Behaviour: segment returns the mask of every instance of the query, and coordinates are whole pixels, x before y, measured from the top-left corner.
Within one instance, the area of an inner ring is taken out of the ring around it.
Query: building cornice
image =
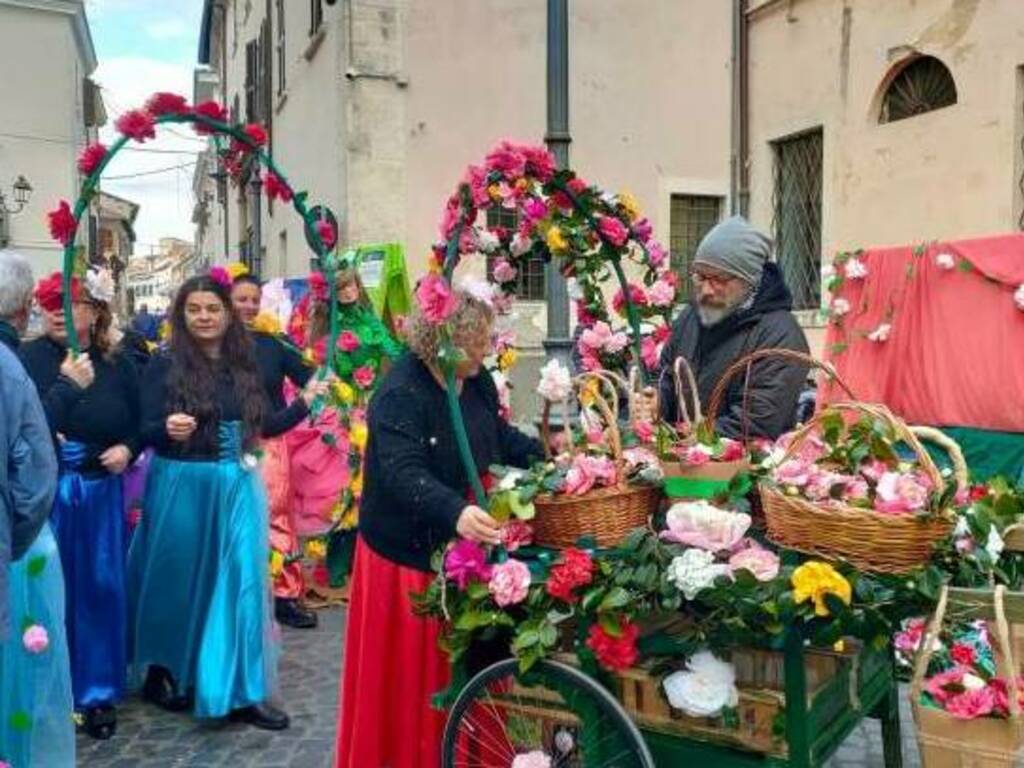
[[[0,6],[9,6],[62,14],[71,17],[72,28],[77,50],[85,66],[86,75],[91,75],[97,67],[98,62],[85,10],[84,0],[0,0]]]

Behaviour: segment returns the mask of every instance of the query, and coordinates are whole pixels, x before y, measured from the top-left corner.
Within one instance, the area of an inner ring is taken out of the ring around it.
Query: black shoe
[[[230,715],[230,720],[236,722],[242,722],[260,729],[272,731],[279,731],[287,729],[290,723],[288,715],[282,711],[268,704],[264,703],[232,711]]]
[[[298,629],[308,629],[315,628],[319,622],[316,613],[302,607],[296,599],[280,598],[275,598],[275,616],[278,622],[286,626]]]
[[[169,671],[161,666],[149,666],[142,694],[145,699],[167,711],[174,712],[183,712],[190,708],[191,704],[190,697],[178,694],[176,685]]]
[[[98,740],[108,740],[116,733],[116,711],[113,706],[106,705],[87,709],[84,714],[82,729],[91,737]]]

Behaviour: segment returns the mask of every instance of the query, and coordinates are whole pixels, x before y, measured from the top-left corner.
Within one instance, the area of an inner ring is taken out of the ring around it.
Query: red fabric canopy
[[[846,264],[837,266],[837,274],[844,277],[834,296],[825,353],[860,400],[883,402],[911,423],[1024,432],[1024,312],[1015,304],[1014,293],[1024,282],[1024,234],[931,244],[924,247],[875,248],[855,256],[868,270],[863,279],[850,279]],[[886,341],[872,341],[867,336],[887,322],[891,327]],[[821,402],[839,400],[843,394],[836,388],[825,388],[818,394]],[[834,312],[843,302],[848,302],[848,312],[840,317]]]

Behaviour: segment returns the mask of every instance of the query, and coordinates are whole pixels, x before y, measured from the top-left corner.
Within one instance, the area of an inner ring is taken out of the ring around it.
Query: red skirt
[[[447,714],[431,707],[431,696],[447,687],[450,677],[449,661],[437,644],[441,628],[439,621],[414,615],[409,593],[425,591],[434,575],[401,566],[375,553],[360,537],[357,542],[344,649],[336,764],[338,768],[436,768],[440,765],[443,731]]]

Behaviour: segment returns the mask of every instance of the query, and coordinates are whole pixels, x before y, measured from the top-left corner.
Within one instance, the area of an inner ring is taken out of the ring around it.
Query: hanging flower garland
[[[492,260],[489,278],[494,289],[489,300],[499,314],[508,313],[517,285],[517,278],[531,257],[556,265],[565,277],[574,279],[579,317],[586,329],[579,342],[584,366],[621,368],[640,361],[641,376],[656,365],[659,346],[667,339],[668,319],[678,293],[678,284],[669,271],[666,251],[652,239],[652,224],[640,215],[636,200],[628,194],[611,195],[582,180],[572,170],[557,170],[554,158],[545,148],[502,142],[486,156],[482,166],[470,165],[445,207],[439,228],[440,242],[433,248],[429,274],[417,285],[416,300],[423,316],[442,330],[438,361],[450,384],[454,384],[454,366],[459,354],[452,341],[448,319],[457,307],[452,288],[452,274],[464,255],[480,254]],[[614,275],[621,289],[613,307],[628,321],[629,333],[613,329],[601,285]],[[449,386],[449,403],[462,458],[469,477],[477,478],[458,408]],[[478,215],[496,206],[516,213],[517,229],[479,226]],[[640,283],[628,282],[623,265],[629,261],[642,271]],[[642,321],[658,318],[661,329],[652,325],[645,336]],[[482,487],[474,481],[474,492],[479,504],[485,500]]]
[[[317,219],[306,204],[308,193],[296,192],[265,150],[268,137],[265,127],[258,124],[230,124],[227,108],[213,100],[191,106],[185,97],[171,93],[156,93],[141,108],[126,111],[114,122],[120,137],[109,148],[98,141],[83,148],[78,160],[78,169],[85,178],[74,208],[64,199],[47,215],[51,236],[63,245],[63,305],[69,348],[77,354],[80,344],[71,317],[71,284],[76,265],[75,239],[81,219],[98,191],[101,176],[113,158],[130,142],[143,143],[155,137],[156,126],[167,124],[190,124],[198,136],[212,136],[215,149],[230,177],[237,182],[246,172],[260,176],[260,165],[266,169],[262,182],[268,198],[290,203],[303,220],[316,256],[316,267],[324,275],[332,296],[334,291],[333,276],[337,269],[337,233],[329,223]],[[331,329],[334,340],[337,334],[337,319],[332,311]]]

